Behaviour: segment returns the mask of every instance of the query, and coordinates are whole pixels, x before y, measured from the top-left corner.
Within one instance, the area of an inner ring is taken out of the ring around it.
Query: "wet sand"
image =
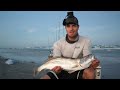
[[[39,66],[35,63],[33,62],[23,62],[25,63],[21,62],[18,62],[14,64],[9,65],[4,62],[8,59],[6,59],[0,56],[0,79],[34,79],[33,74],[35,68]]]

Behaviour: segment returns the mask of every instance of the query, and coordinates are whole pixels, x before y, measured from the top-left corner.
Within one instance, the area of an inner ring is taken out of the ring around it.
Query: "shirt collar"
[[[70,41],[68,37],[68,34],[66,34],[66,41],[71,44],[72,44],[78,41],[79,39],[79,34],[77,34],[77,36],[75,40],[76,41]]]

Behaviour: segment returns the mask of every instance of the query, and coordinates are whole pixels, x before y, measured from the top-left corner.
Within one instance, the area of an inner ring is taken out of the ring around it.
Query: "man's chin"
[[[74,35],[69,35],[70,38],[74,38],[76,36]]]

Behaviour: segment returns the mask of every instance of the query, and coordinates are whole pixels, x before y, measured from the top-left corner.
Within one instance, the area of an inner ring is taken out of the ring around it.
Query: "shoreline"
[[[0,56],[0,79],[34,79],[33,74],[35,68],[38,67],[38,64],[37,64],[33,62],[18,62],[14,64],[9,65],[5,63],[7,60],[6,58]]]
[[[120,48],[92,48],[92,50],[120,50]]]

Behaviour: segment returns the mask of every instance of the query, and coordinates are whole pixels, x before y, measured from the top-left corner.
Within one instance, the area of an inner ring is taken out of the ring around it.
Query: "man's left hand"
[[[96,60],[93,60],[91,66],[90,64],[90,68],[96,69],[97,66],[99,66],[100,62],[98,59],[94,59]]]

